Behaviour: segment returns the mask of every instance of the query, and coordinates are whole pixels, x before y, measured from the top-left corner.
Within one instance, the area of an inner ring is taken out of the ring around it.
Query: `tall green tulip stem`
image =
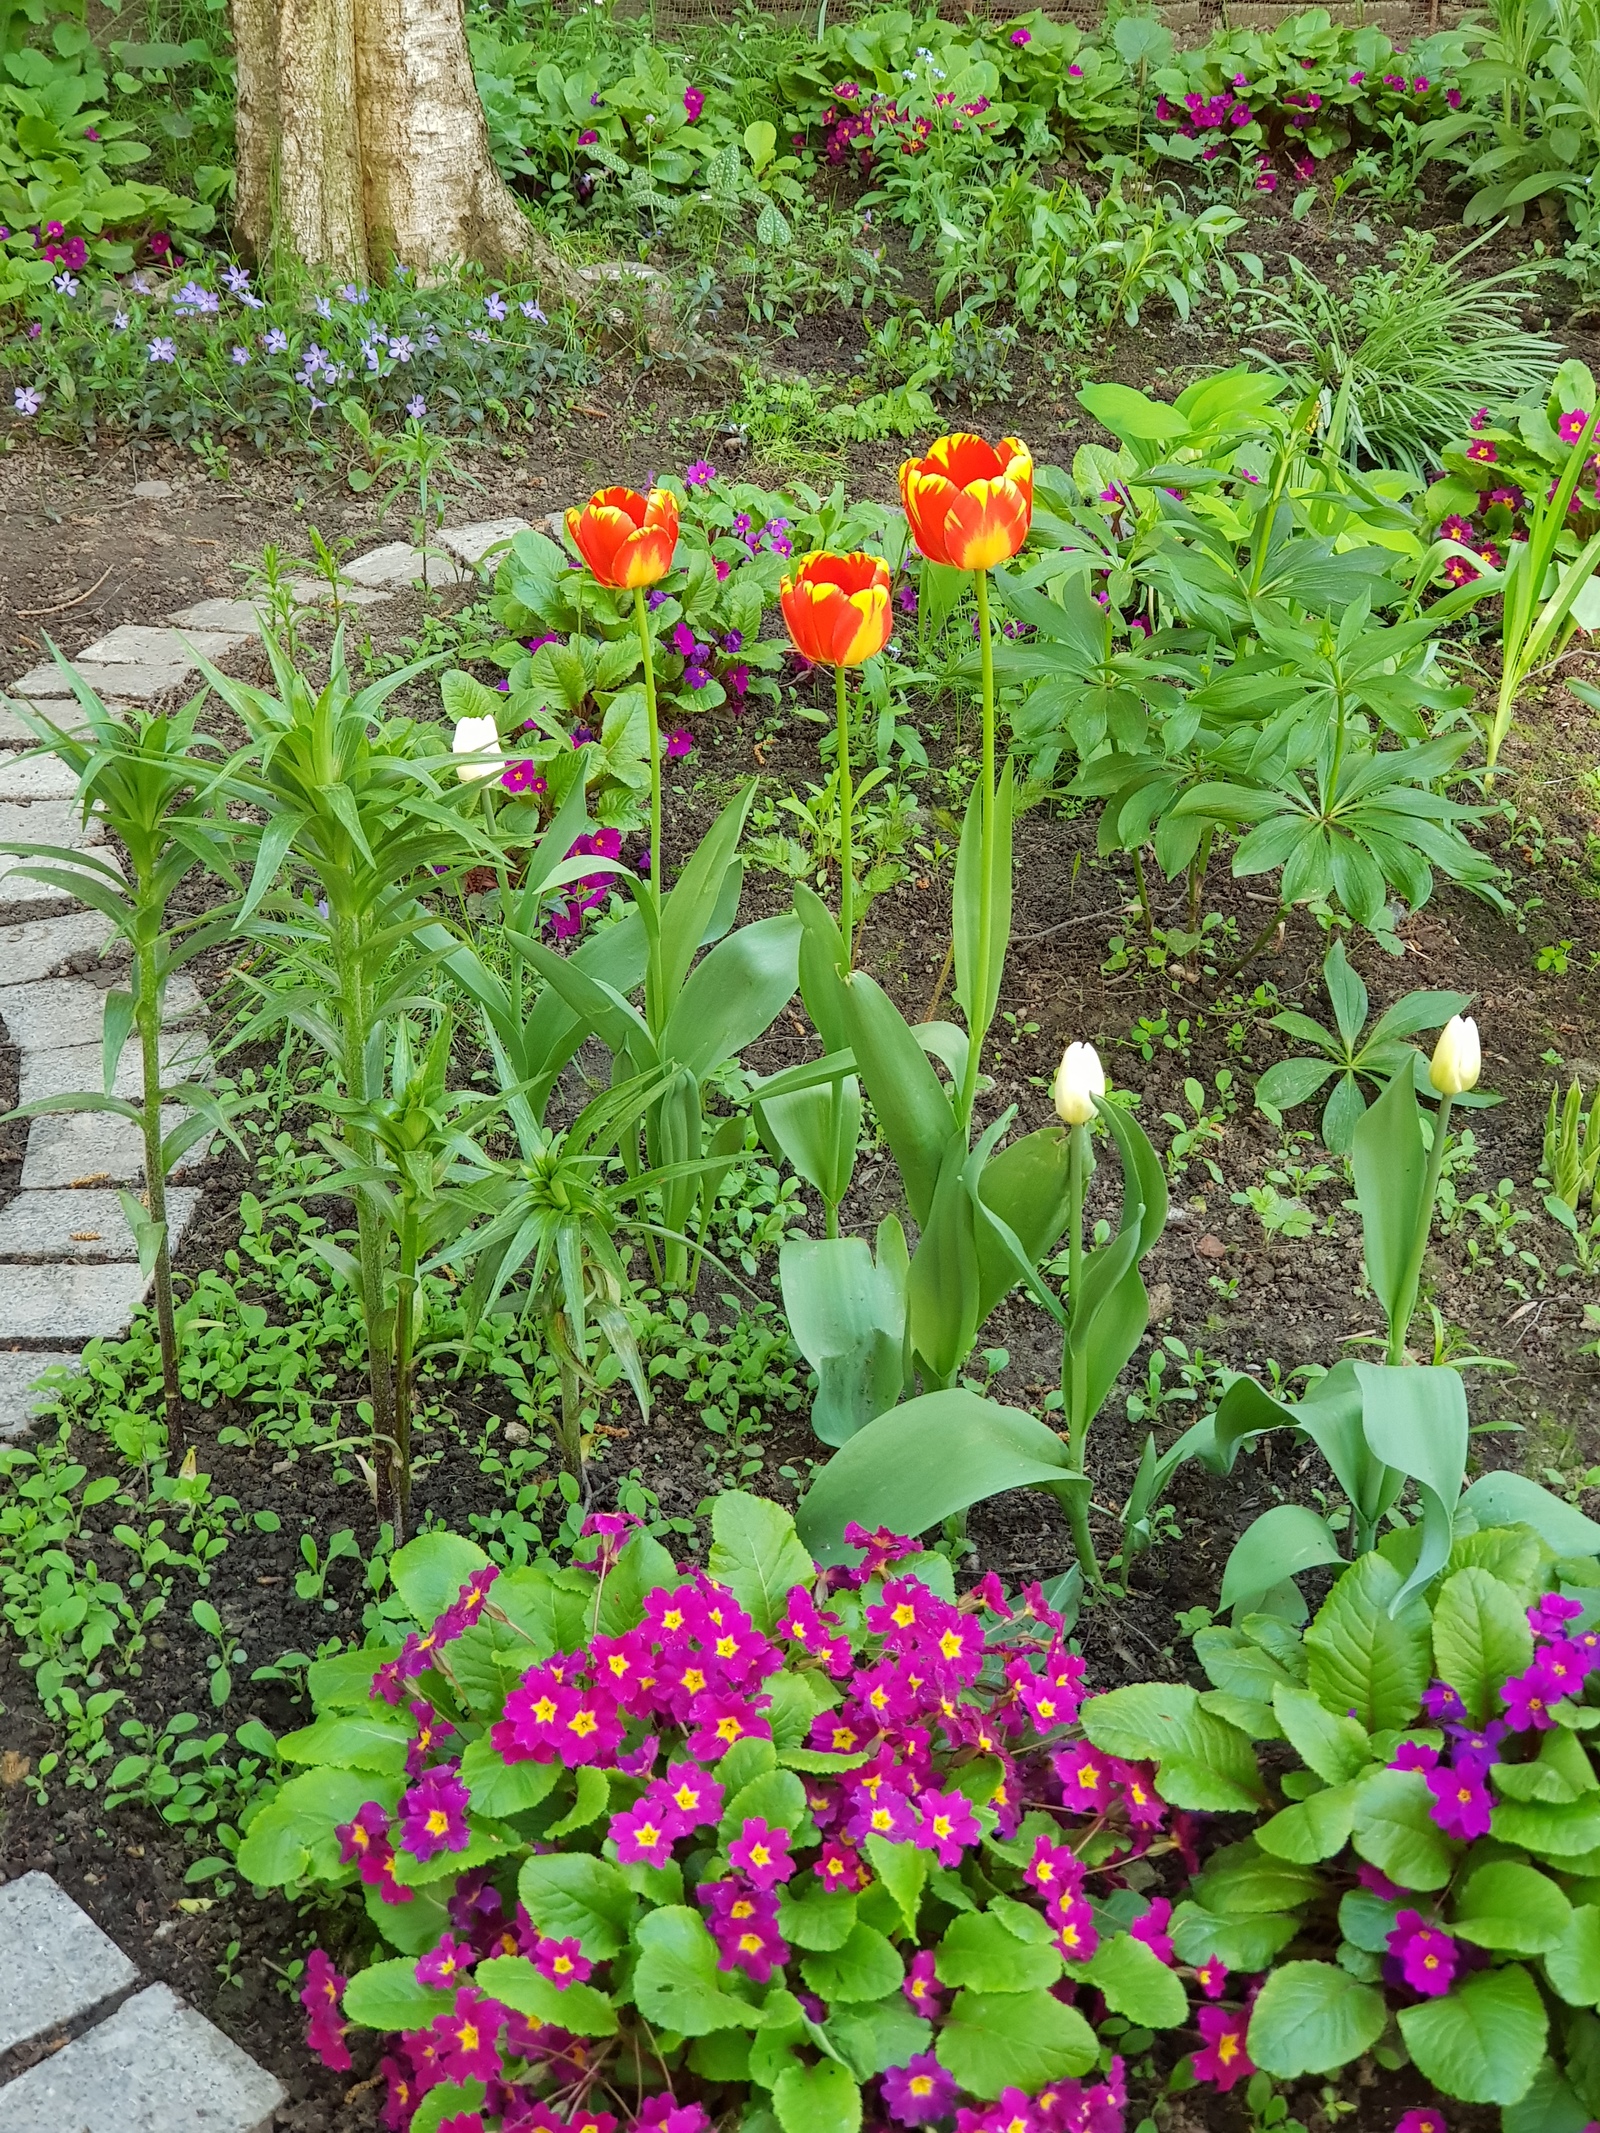
[[[1429,1239],[1447,1142],[1452,1099],[1448,1093],[1440,1098],[1425,1178],[1425,1184],[1398,1308],[1391,1322],[1386,1360],[1390,1366],[1404,1364],[1406,1338],[1415,1308],[1424,1257]]]
[[[838,799],[840,818],[840,930],[844,945],[847,970],[853,967],[854,887],[853,849],[853,788],[850,753],[846,669],[840,664],[835,669]]]
[[[650,962],[647,996],[653,1027],[660,1008],[660,946],[659,935],[663,877],[661,756],[659,724],[653,661],[653,637],[648,619],[645,592],[640,586],[635,589],[635,620],[642,655],[650,756],[651,792],[650,844],[651,884],[655,907],[655,921],[651,929]]]
[[[1069,1128],[1068,1163],[1068,1297],[1069,1325],[1063,1346],[1063,1402],[1067,1424],[1067,1444],[1072,1473],[1083,1480],[1065,1501],[1068,1519],[1080,1567],[1087,1582],[1098,1583],[1100,1571],[1090,1531],[1086,1460],[1088,1425],[1087,1353],[1081,1338],[1074,1340],[1070,1320],[1079,1314],[1085,1257],[1083,1243],[1084,1200],[1090,1158],[1088,1124]]]
[[[979,969],[988,971],[993,943],[992,885],[996,803],[996,726],[993,657],[987,572],[974,571],[974,588],[980,639],[982,712],[981,863],[979,914]],[[962,1120],[970,1124],[986,1030],[969,1027],[969,1044],[960,1102]]]

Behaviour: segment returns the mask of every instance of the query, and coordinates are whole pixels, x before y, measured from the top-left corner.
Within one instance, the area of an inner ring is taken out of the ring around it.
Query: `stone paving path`
[[[73,1365],[84,1343],[96,1336],[120,1337],[148,1289],[115,1188],[142,1186],[142,1142],[131,1122],[92,1112],[62,1112],[31,1120],[19,1194],[0,1210],[0,1440],[28,1430],[35,1408],[34,1380],[49,1364]],[[101,956],[112,936],[109,922],[14,872],[22,862],[0,854],[0,1024],[21,1055],[21,1101],[100,1087],[103,993],[119,979],[121,965]],[[74,670],[112,706],[147,705],[199,682],[196,655],[221,661],[256,635],[257,609],[246,600],[210,599],[172,614],[159,626],[124,625],[81,649],[73,659]],[[75,778],[56,758],[24,754],[34,736],[0,696],[0,839],[85,848],[103,842],[101,825],[79,821]],[[443,529],[426,561],[431,584],[468,582],[528,521],[504,518]],[[423,577],[424,558],[411,544],[393,541],[346,564],[341,601],[366,608],[385,602]],[[201,1080],[212,1070],[199,995],[186,978],[169,987],[170,1032],[162,1040],[163,1074]],[[62,668],[46,661],[10,684],[10,697],[36,706],[66,725],[75,705]],[[204,1160],[204,1145],[192,1152],[167,1200],[174,1250],[197,1209],[199,1191],[182,1185],[183,1172]],[[143,1089],[138,1054],[131,1048],[123,1054],[115,1093],[137,1100]],[[322,580],[294,581],[307,605],[329,597]],[[0,2099],[0,2133],[14,2127]],[[164,1111],[164,1129],[181,1114]],[[79,2133],[69,2116],[61,2133]]]
[[[219,2030],[161,1983],[139,1988],[138,1968],[47,1875],[32,1871],[0,1891],[0,2133],[268,2133],[286,2096],[280,2084]]]

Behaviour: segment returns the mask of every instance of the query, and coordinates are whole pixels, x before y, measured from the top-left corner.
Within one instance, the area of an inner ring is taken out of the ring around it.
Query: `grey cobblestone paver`
[[[0,1970],[0,2053],[44,2037],[68,2023],[81,2019],[129,1990],[137,1981],[137,1967],[48,1876],[35,1870],[0,1888],[0,1947],[6,1951]]]
[[[99,954],[111,937],[111,922],[96,910],[75,910],[63,915],[23,921],[0,927],[0,987],[20,986],[56,974],[70,959]]]
[[[165,1985],[153,1985],[124,2003],[112,2016],[0,2089],[0,2133],[267,2133],[285,2093],[277,2081]]]
[[[21,1192],[0,1210],[0,1261],[129,1261],[137,1259],[136,1243],[117,1192],[109,1188],[59,1188]],[[168,1187],[167,1214],[170,1248],[176,1252],[201,1196],[196,1188]],[[0,1273],[0,1287],[10,1277]]]
[[[68,1112],[42,1115],[31,1120],[21,1179],[23,1190],[100,1185],[138,1185],[142,1183],[143,1143],[140,1129],[132,1122],[104,1113]],[[178,1166],[173,1176],[181,1180],[203,1161],[208,1144],[203,1140]],[[178,1105],[165,1105],[161,1117],[163,1136],[171,1132],[186,1115]]]
[[[530,522],[519,517],[506,517],[440,529],[435,543],[466,564],[477,567],[491,549],[513,539],[520,531],[531,530]]]
[[[394,542],[378,548],[343,566],[342,575],[354,585],[387,591],[407,588],[424,577],[424,556],[419,549],[406,542]],[[469,581],[472,575],[445,552],[437,552],[439,544],[434,542],[426,559],[428,584],[438,586]]]
[[[122,1337],[149,1285],[136,1263],[91,1264],[10,1264],[0,1271],[0,1343],[27,1341],[85,1342],[96,1337]]]
[[[85,977],[48,978],[16,985],[5,984],[0,970],[0,1017],[13,1043],[23,1050],[46,1050],[100,1043],[106,990]],[[181,973],[170,979],[165,995],[166,1022],[169,1029],[193,1020],[203,1012],[203,1001],[191,978]],[[83,1086],[99,1087],[100,1076]]]
[[[0,1351],[0,1443],[23,1436],[31,1429],[37,1409],[46,1396],[33,1390],[36,1381],[47,1368],[59,1364],[73,1370],[78,1367],[80,1358],[75,1352],[29,1350],[25,1351]]]

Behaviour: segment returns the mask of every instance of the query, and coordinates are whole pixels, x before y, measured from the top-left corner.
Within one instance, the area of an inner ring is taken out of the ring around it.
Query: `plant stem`
[[[392,1354],[384,1339],[384,1246],[379,1222],[363,1189],[355,1187],[362,1306],[372,1399],[376,1511],[380,1526],[386,1518],[394,1525],[397,1546],[406,1538],[401,1504],[409,1493],[409,1474],[401,1475],[394,1426],[394,1382]],[[363,949],[354,921],[341,913],[334,935],[343,1028],[343,1073],[346,1095],[354,1106],[364,1106],[368,1097],[366,1058],[369,1006],[363,972]],[[371,1137],[352,1121],[351,1143],[362,1162],[371,1161]]]
[[[1089,1421],[1087,1389],[1087,1352],[1081,1340],[1075,1339],[1070,1322],[1081,1300],[1084,1267],[1083,1214],[1088,1158],[1088,1125],[1069,1128],[1068,1300],[1069,1324],[1063,1343],[1063,1392],[1069,1458],[1074,1476],[1087,1478],[1086,1456]],[[1085,1580],[1097,1583],[1101,1574],[1089,1527],[1087,1487],[1070,1492],[1065,1501],[1074,1546]]]
[[[852,823],[853,801],[845,667],[835,666],[837,769],[840,820],[840,928],[845,950],[847,972],[853,968],[854,884]]]
[[[1410,1322],[1414,1313],[1422,1266],[1430,1233],[1447,1138],[1452,1099],[1449,1095],[1441,1095],[1425,1177],[1425,1189],[1397,1311],[1390,1327],[1386,1362],[1392,1366],[1405,1362],[1405,1344]]]
[[[647,1019],[653,1031],[660,1028],[667,1004],[661,999],[662,977],[660,930],[663,874],[661,764],[659,725],[653,663],[653,641],[648,619],[644,588],[635,588],[635,620],[642,654],[650,753],[651,789],[651,887],[655,908],[655,924],[652,931],[647,989]]]
[[[992,646],[987,574],[981,570],[974,572],[974,587],[979,625],[982,699],[982,765],[978,959],[974,985],[986,988],[992,948],[992,885],[995,809],[995,712]],[[985,1031],[969,1019],[967,1059],[961,1094],[960,1114],[963,1125],[970,1125]],[[976,1014],[977,1001],[969,1002],[969,1018]]]
[[[402,1524],[396,1531],[402,1535],[409,1516],[411,1476],[411,1414],[417,1280],[417,1228],[414,1208],[407,1206],[402,1211],[395,1322],[394,1433],[397,1450],[397,1497]]]
[[[1131,851],[1140,905],[1147,936],[1153,941],[1156,929],[1142,855],[1142,848],[1135,846]]]
[[[141,938],[139,945],[138,1021],[141,1046],[145,1197],[151,1220],[164,1228],[154,1272],[154,1290],[161,1352],[169,1466],[175,1472],[185,1450],[169,1245],[165,1229],[167,1218],[161,1128],[160,1003],[154,942]]]

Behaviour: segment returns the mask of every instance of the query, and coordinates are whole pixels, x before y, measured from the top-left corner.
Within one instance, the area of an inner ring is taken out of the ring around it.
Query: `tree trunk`
[[[238,231],[242,244],[260,260],[283,254],[360,280],[402,264],[424,280],[466,260],[502,271],[519,260],[553,279],[553,257],[531,229],[490,156],[486,122],[472,73],[461,0],[231,0],[238,71]]]

